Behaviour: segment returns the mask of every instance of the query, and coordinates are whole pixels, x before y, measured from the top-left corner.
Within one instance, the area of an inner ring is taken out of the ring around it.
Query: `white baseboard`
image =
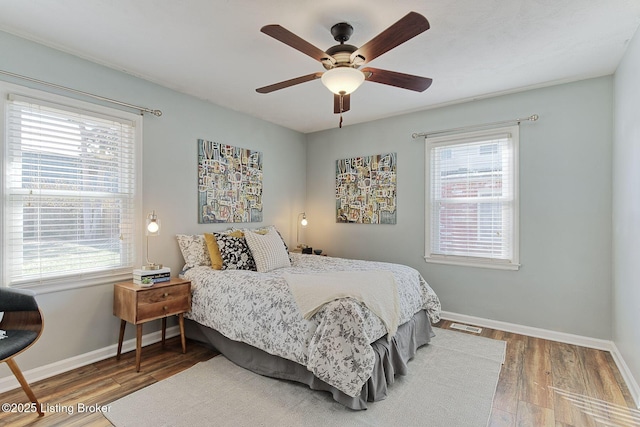
[[[53,376],[74,369],[111,357],[115,356],[117,352],[117,343],[109,346],[76,356],[23,372],[26,379],[30,384]],[[1,393],[21,387],[13,375],[11,375],[0,379],[0,393]],[[161,331],[156,331],[142,336],[142,346],[146,346],[161,341]],[[133,338],[123,342],[122,353],[127,352],[135,349],[137,341]],[[166,329],[166,337],[169,338],[181,334],[178,325]]]
[[[441,314],[442,319],[509,332],[575,345],[597,349],[610,352],[621,374],[638,409],[640,409],[640,385],[633,376],[617,347],[613,341],[605,340],[549,330],[521,325],[444,311]]]
[[[611,351],[613,342],[605,340],[592,338],[588,337],[527,326],[471,316],[455,313],[443,311],[440,316],[444,319],[464,323],[469,323],[473,325],[487,327],[493,329],[539,338],[592,348],[607,351]]]

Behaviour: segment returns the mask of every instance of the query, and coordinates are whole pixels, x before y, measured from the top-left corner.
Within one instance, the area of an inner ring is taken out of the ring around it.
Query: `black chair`
[[[7,332],[5,338],[0,339],[0,362],[6,362],[30,400],[34,403],[40,416],[44,415],[38,401],[15,361],[14,357],[23,352],[37,341],[43,330],[43,318],[33,293],[29,291],[0,287],[0,312],[4,312],[0,325],[0,330]]]

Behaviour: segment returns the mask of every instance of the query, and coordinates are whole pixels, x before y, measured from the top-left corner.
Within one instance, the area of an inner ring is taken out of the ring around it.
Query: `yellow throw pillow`
[[[204,236],[211,262],[212,269],[220,270],[222,269],[223,263],[220,251],[215,236],[211,233],[204,233]]]

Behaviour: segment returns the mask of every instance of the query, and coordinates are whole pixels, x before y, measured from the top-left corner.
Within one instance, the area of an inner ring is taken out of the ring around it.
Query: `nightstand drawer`
[[[150,289],[139,292],[138,303],[141,310],[143,305],[167,302],[177,299],[183,299],[189,296],[190,290],[190,284],[183,284],[169,287],[154,289]]]
[[[139,304],[138,309],[137,322],[142,322],[175,314],[182,313],[190,310],[190,299],[188,295],[184,296],[167,298],[163,301],[151,303]]]

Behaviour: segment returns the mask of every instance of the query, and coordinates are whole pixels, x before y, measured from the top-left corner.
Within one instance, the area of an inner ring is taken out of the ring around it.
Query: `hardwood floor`
[[[481,336],[507,341],[506,355],[495,394],[489,427],[513,426],[552,427],[590,427],[603,426],[640,427],[640,411],[636,410],[633,400],[611,356],[608,352],[490,329],[484,327]],[[438,326],[449,329],[451,322],[442,320]]]
[[[484,328],[480,336],[507,341],[507,353],[497,387],[489,427],[513,426],[586,427],[606,426],[640,427],[640,416],[610,354],[602,351]],[[164,350],[159,343],[144,348],[140,373],[135,373],[135,352],[124,353],[120,361],[111,358],[32,384],[32,388],[47,412],[44,417],[38,418],[37,414],[0,412],[0,426],[112,426],[99,412],[77,413],[78,404],[102,406],[144,387],[161,380],[217,355],[214,351],[190,340],[186,354],[182,354],[179,336],[168,340]],[[28,403],[26,396],[20,388],[0,395],[0,403]],[[449,329],[451,322],[443,321],[436,326]]]
[[[110,422],[99,412],[78,413],[78,405],[82,404],[88,409],[92,409],[91,405],[107,405],[111,402],[186,369],[201,361],[207,360],[219,354],[213,350],[191,341],[187,341],[187,353],[183,354],[179,336],[167,340],[165,349],[158,343],[143,348],[142,353],[141,370],[137,374],[135,366],[135,351],[124,353],[119,361],[114,357],[98,362],[31,384],[32,389],[46,412],[40,419],[35,413],[7,413],[0,410],[0,426],[36,426],[40,427],[51,426],[111,426]],[[0,394],[0,403],[30,403],[21,388]]]

